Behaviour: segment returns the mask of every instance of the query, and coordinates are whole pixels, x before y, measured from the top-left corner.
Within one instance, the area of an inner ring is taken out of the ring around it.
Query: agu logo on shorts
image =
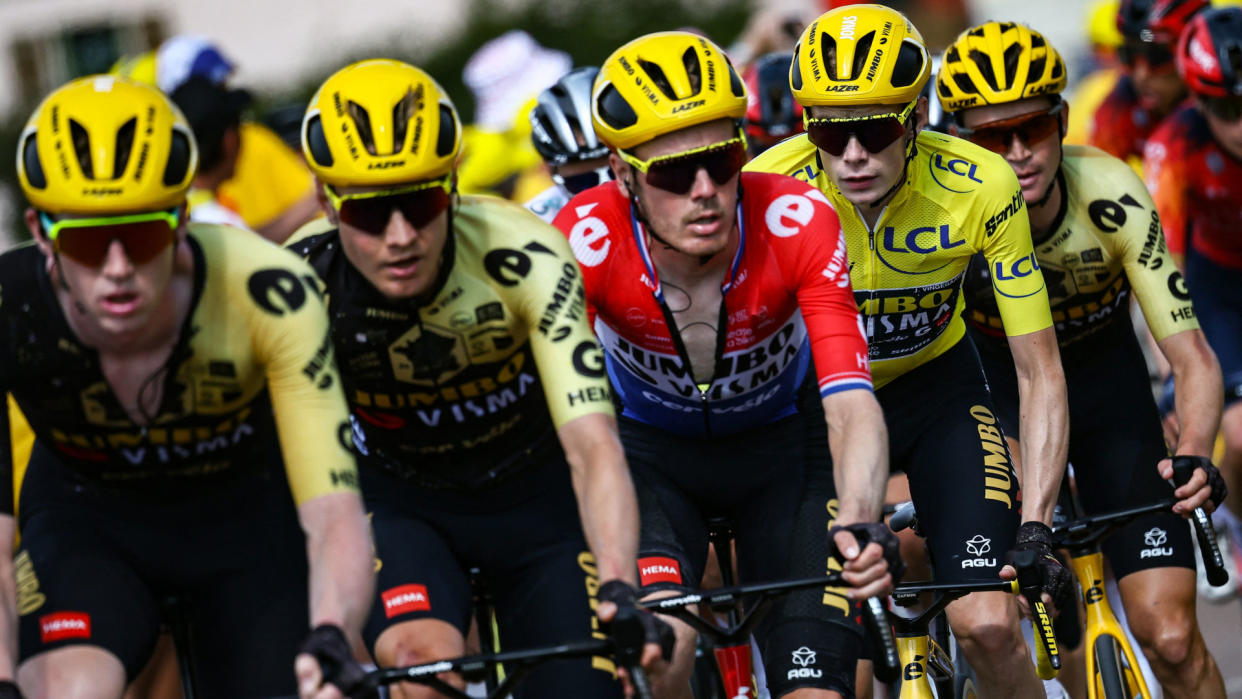
[[[657,583],[665,583],[682,584],[682,578],[678,562],[674,559],[666,557],[644,557],[637,560],[640,576],[640,584],[644,586]]]
[[[420,611],[430,611],[429,597],[425,586],[417,584],[408,584],[392,588],[382,593],[382,599],[386,617],[391,618],[402,614]]]
[[[75,638],[89,639],[91,635],[90,626],[90,615],[82,612],[60,612],[42,616],[40,619],[41,639],[44,644]]]

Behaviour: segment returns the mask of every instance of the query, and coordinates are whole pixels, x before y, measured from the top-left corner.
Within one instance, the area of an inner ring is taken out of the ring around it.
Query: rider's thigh
[[[1117,582],[1129,626],[1147,654],[1157,663],[1178,665],[1186,660],[1198,631],[1195,600],[1196,582],[1194,571],[1186,568],[1166,567],[1139,571],[1125,576]]]
[[[124,692],[126,681],[125,669],[121,661],[113,654],[101,648],[89,646],[69,646],[38,654],[23,662],[18,669],[17,682],[26,699],[118,699]]]

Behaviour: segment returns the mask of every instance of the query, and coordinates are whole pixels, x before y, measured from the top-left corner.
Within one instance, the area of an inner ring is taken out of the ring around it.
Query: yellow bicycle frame
[[[1151,699],[1151,694],[1146,684],[1137,658],[1123,629],[1113,613],[1104,588],[1103,554],[1097,551],[1088,555],[1072,558],[1071,563],[1083,591],[1086,613],[1086,634],[1083,640],[1086,657],[1086,667],[1089,699],[1095,699],[1103,695],[1095,649],[1096,640],[1102,636],[1110,636],[1115,639],[1129,667],[1129,672],[1122,677],[1131,684],[1130,690],[1139,690],[1141,699]]]

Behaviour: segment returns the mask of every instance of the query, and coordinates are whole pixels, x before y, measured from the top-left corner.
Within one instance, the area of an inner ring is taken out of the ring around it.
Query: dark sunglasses
[[[680,195],[688,193],[693,186],[699,169],[705,169],[712,181],[721,186],[738,174],[747,160],[747,152],[744,138],[740,131],[738,136],[728,140],[678,153],[658,156],[645,162],[621,150],[616,151],[623,160],[645,174],[646,181],[651,186]]]
[[[451,201],[449,177],[394,189],[343,195],[338,194],[328,185],[324,185],[325,194],[338,213],[341,221],[368,234],[380,236],[385,232],[393,211],[398,210],[410,225],[416,228],[424,227],[447,209]]]
[[[1118,57],[1123,64],[1132,68],[1141,59],[1152,69],[1173,69],[1175,57],[1171,48],[1166,45],[1148,42],[1127,42],[1118,48]]]
[[[905,134],[907,121],[918,101],[913,101],[904,108],[901,113],[886,113],[857,118],[851,117],[815,118],[807,116],[805,120],[806,132],[811,143],[835,157],[840,157],[846,149],[851,137],[857,138],[861,146],[872,154],[879,153]]]
[[[1234,122],[1242,118],[1242,98],[1234,97],[1217,98],[1209,97],[1201,97],[1200,100],[1205,110],[1220,120],[1228,122]]]
[[[57,252],[85,266],[98,267],[104,263],[112,241],[119,241],[131,263],[141,265],[153,259],[173,243],[180,220],[180,209],[167,210],[128,215],[53,220],[47,213],[38,212],[42,227]]]
[[[572,194],[576,194],[613,179],[611,169],[605,165],[592,171],[568,176],[552,173],[552,180]]]
[[[1002,154],[1008,151],[1013,139],[1017,138],[1024,144],[1028,146],[1039,143],[1058,131],[1060,124],[1059,115],[1065,103],[1060,103],[1046,111],[1026,114],[982,124],[974,128],[959,127],[958,132],[960,136],[988,150]]]

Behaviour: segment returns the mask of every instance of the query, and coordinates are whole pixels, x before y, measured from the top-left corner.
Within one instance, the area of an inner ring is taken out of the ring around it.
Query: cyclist
[[[1128,310],[1133,295],[1181,387],[1178,398],[1183,427],[1173,453],[1198,467],[1191,482],[1179,488],[1176,511],[1188,517],[1195,506],[1219,503],[1225,487],[1209,458],[1220,417],[1220,368],[1199,327],[1181,275],[1168,256],[1156,210],[1141,180],[1124,162],[1090,146],[1061,145],[1068,119],[1061,95],[1067,83],[1063,59],[1039,32],[1011,22],[989,22],[966,30],[947,50],[936,86],[955,119],[957,133],[1005,158],[1018,176],[1027,205],[1036,256],[1045,277],[1068,386],[1071,421],[1069,452],[1078,493],[1088,514],[1150,503],[1167,495],[1171,467],[1142,352]],[[1167,512],[1137,519],[1104,542],[1132,629],[1164,690],[1177,696],[1223,696],[1224,683],[1197,628],[1194,559],[1189,527]],[[1018,433],[1019,391],[987,264],[979,260],[971,266],[965,289],[968,327],[980,353],[1001,425],[1013,444]]]
[[[801,106],[794,99],[789,89],[787,76],[792,54],[785,52],[773,52],[759,57],[743,71],[742,76],[747,89],[746,132],[749,151],[752,156],[757,155],[778,142],[803,130]]]
[[[546,222],[551,222],[567,201],[579,192],[612,179],[607,159],[608,149],[596,137],[590,118],[590,91],[598,71],[598,67],[588,66],[572,70],[538,95],[536,106],[530,112],[531,138],[534,146],[549,169],[554,184],[526,203],[526,207]]]
[[[480,568],[495,601],[500,637],[510,649],[588,638],[597,628],[594,607],[607,622],[615,605],[635,605],[637,504],[616,429],[601,353],[582,312],[580,273],[562,236],[515,205],[487,196],[458,196],[453,190],[454,165],[460,146],[460,127],[454,106],[434,79],[414,66],[391,60],[368,60],[345,66],[326,80],[309,104],[303,127],[303,151],[321,186],[323,210],[336,229],[293,240],[291,247],[308,258],[325,285],[332,322],[331,342],[341,365],[377,550],[379,592],[363,634],[380,666],[408,665],[462,654],[471,611],[470,567]],[[531,673],[519,689],[523,696],[621,696],[609,661],[584,659],[547,663]],[[432,689],[411,686],[395,696],[428,696]],[[644,616],[653,636],[656,618]]]
[[[1235,558],[1242,549],[1242,528],[1237,519],[1242,513],[1242,306],[1239,302],[1239,272],[1242,268],[1242,247],[1237,238],[1238,209],[1242,199],[1242,164],[1242,139],[1238,136],[1242,117],[1242,76],[1235,58],[1242,44],[1242,11],[1235,7],[1217,9],[1193,19],[1178,48],[1178,67],[1195,100],[1176,111],[1152,138],[1146,152],[1147,183],[1159,211],[1170,252],[1185,276],[1186,288],[1178,287],[1178,293],[1189,294],[1207,340],[1218,355],[1224,379],[1225,409],[1220,423],[1225,447],[1220,469],[1230,485],[1225,507],[1216,513],[1216,520],[1226,525]],[[1190,418],[1182,398],[1183,383],[1177,380],[1176,408],[1183,431]]]
[[[1065,387],[1043,281],[1034,259],[1024,203],[1017,178],[1001,157],[962,140],[923,129],[928,109],[920,94],[929,77],[931,63],[918,30],[899,12],[879,5],[851,5],[824,13],[803,32],[790,73],[795,98],[808,110],[807,133],[775,147],[748,164],[747,169],[793,174],[822,190],[840,214],[852,267],[851,278],[868,335],[877,397],[885,413],[893,465],[904,470],[926,534],[936,577],[944,581],[989,579],[1014,573],[1000,553],[1015,547],[1040,553],[1046,591],[1058,606],[1064,603],[1072,577],[1050,554],[1050,522],[1065,461],[1066,421]],[[1018,485],[973,345],[965,335],[960,287],[970,257],[981,251],[992,270],[1021,388],[1022,498],[1017,500]],[[947,607],[948,620],[978,677],[983,694],[1043,695],[1029,659],[1010,597],[1000,592],[970,594]]]
[[[1146,140],[1157,127],[1187,96],[1186,89],[1175,68],[1174,51],[1179,36],[1192,17],[1209,5],[1209,0],[1122,0],[1116,22],[1124,40],[1117,52],[1124,69],[1124,74],[1094,113],[1088,134],[1088,143],[1126,161],[1137,169],[1141,164]]]
[[[195,136],[199,155],[199,165],[187,197],[190,221],[223,224],[245,229],[249,228],[239,213],[221,203],[216,193],[219,186],[234,176],[240,151],[240,128],[242,112],[251,101],[249,93],[243,90],[228,89],[196,74],[190,77],[169,96],[186,118]]]
[[[621,435],[639,494],[642,523],[639,565],[644,591],[651,594],[698,586],[708,551],[707,517],[727,516],[733,527],[741,580],[815,576],[842,566],[831,560],[827,530],[844,557],[852,591],[798,593],[782,601],[755,632],[772,696],[852,696],[861,629],[852,600],[887,591],[889,562],[897,566],[895,537],[877,523],[886,472],[882,415],[872,394],[864,340],[849,292],[847,265],[836,216],[818,192],[790,178],[739,172],[747,156],[741,122],[747,105],[743,83],[720,48],[707,39],[684,31],[642,36],[615,50],[602,66],[591,94],[595,131],[608,147],[617,182],[589,190],[571,200],[554,222],[568,238],[586,279],[586,311],[606,351],[606,367],[622,409]],[[686,696],[694,652],[693,630],[676,621],[679,639],[674,665],[659,681],[659,696]],[[851,532],[866,532],[875,540],[862,551]],[[832,491],[834,471],[843,493],[839,502]]]
[[[288,695],[296,689],[290,666],[309,623],[316,627],[301,647],[300,682],[319,671],[312,656],[347,666],[351,650],[345,636],[360,629],[372,590],[367,530],[348,438],[347,412],[329,347],[322,345],[328,321],[308,267],[294,256],[232,228],[185,222],[185,196],[198,161],[193,136],[180,112],[157,89],[114,76],[89,76],[58,88],[36,108],[18,142],[18,178],[29,204],[24,220],[36,242],[0,255],[0,340],[3,389],[13,395],[37,437],[20,495],[22,544],[15,561],[21,588],[16,603],[21,664],[17,680],[28,697],[119,697],[149,656],[160,628],[159,600],[176,593],[189,611],[202,697]],[[11,484],[6,440],[1,483]],[[12,538],[12,518],[5,516],[0,536]],[[12,492],[5,492],[0,501],[11,516]]]

